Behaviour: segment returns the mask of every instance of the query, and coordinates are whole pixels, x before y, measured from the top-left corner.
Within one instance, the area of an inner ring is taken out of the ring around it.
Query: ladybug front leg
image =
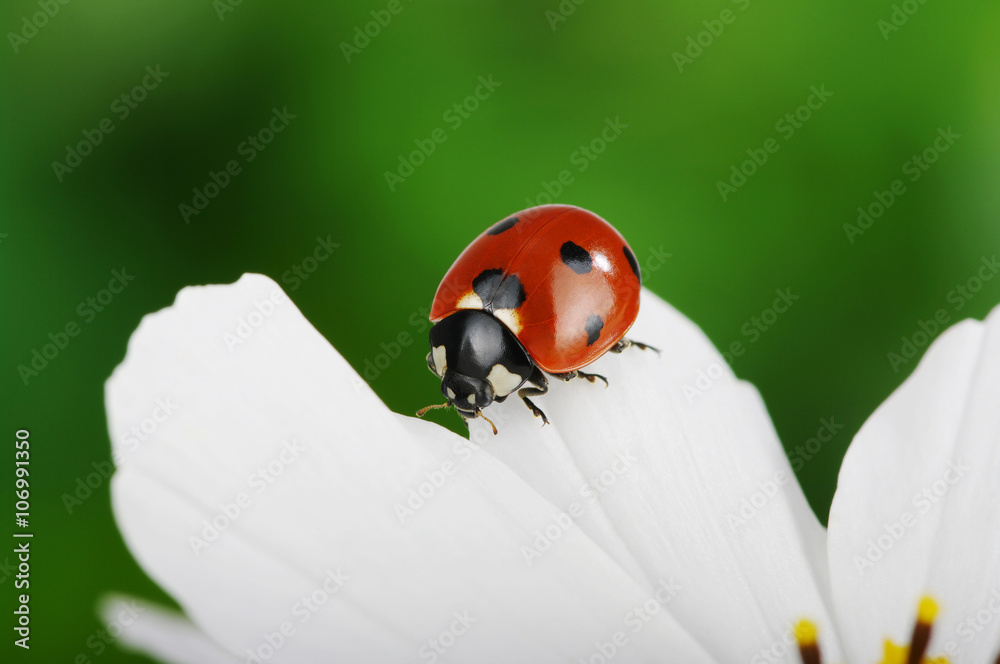
[[[544,395],[548,392],[548,381],[543,372],[536,367],[533,373],[527,382],[534,384],[537,387],[527,387],[519,389],[517,393],[531,411],[536,417],[540,417],[543,421],[543,425],[550,423],[546,416],[528,397]]]
[[[622,338],[617,344],[610,349],[610,352],[619,353],[623,352],[626,349],[633,346],[642,350],[651,350],[659,354],[660,353],[659,349],[647,344],[627,339],[628,338]]]
[[[605,383],[606,388],[609,384],[607,378],[602,375],[588,373],[578,370],[569,372],[558,374],[553,374],[554,376],[566,381],[576,378],[580,378],[585,379],[594,384],[598,378]]]

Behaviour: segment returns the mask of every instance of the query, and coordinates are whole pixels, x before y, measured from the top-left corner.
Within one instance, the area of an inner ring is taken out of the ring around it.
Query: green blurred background
[[[698,323],[721,349],[743,342],[733,370],[758,386],[790,455],[830,416],[846,426],[798,472],[806,494],[824,522],[846,445],[867,417],[914,367],[888,361],[941,308],[950,321],[983,316],[1000,301],[1000,278],[965,296],[959,291],[1000,248],[1000,7],[995,3],[891,3],[691,2],[409,2],[283,3],[175,0],[168,2],[13,0],[3,4],[0,214],[4,435],[31,430],[34,546],[32,589],[33,637],[29,658],[11,645],[12,577],[2,571],[4,651],[37,661],[146,661],[112,647],[100,653],[88,642],[101,628],[94,602],[109,590],[169,601],[131,560],[112,519],[106,481],[70,513],[61,497],[110,455],[102,390],[142,315],[169,305],[179,289],[191,284],[232,282],[245,272],[263,272],[282,282],[299,308],[358,370],[364,371],[402,331],[418,338],[398,358],[365,377],[391,408],[408,413],[439,398],[438,386],[426,370],[420,322],[439,279],[462,248],[489,223],[546,198],[593,209],[619,227],[646,268],[646,284]],[[81,331],[27,384],[18,369],[72,321]],[[202,211],[185,219],[181,208],[233,159],[240,169]],[[846,228],[899,178],[906,190],[865,231],[850,238]],[[114,128],[69,172],[54,166],[107,119]],[[135,279],[99,313],[86,304],[122,268]],[[262,150],[242,145],[285,109],[294,117]],[[949,129],[958,135],[926,170],[903,170]],[[437,130],[445,139],[410,173],[399,165]],[[768,319],[776,288],[800,297],[787,312]],[[730,169],[765,153],[768,158],[743,184]],[[326,261],[312,261],[319,237],[339,245]],[[605,122],[619,125],[614,142],[601,145]],[[13,482],[13,453],[9,445],[2,476]],[[4,515],[14,511],[11,490],[2,489]],[[458,429],[457,417],[434,414],[436,420]],[[387,170],[407,176],[389,186]],[[721,195],[718,181],[741,186]]]

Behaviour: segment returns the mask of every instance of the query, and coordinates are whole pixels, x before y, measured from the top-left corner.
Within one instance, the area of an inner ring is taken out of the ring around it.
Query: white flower
[[[172,307],[144,319],[107,387],[108,419],[118,465],[112,487],[113,508],[127,544],[143,567],[182,607],[187,618],[144,605],[119,628],[122,642],[171,662],[707,662],[760,664],[799,660],[793,625],[807,648],[814,625],[824,661],[877,662],[886,638],[907,644],[921,597],[926,616],[939,609],[927,653],[965,662],[993,662],[1000,645],[1000,318],[958,324],[936,341],[912,376],[877,410],[854,440],[843,463],[827,534],[810,510],[756,390],[735,376],[698,328],[648,291],[630,336],[663,349],[660,355],[636,350],[600,359],[593,369],[609,378],[610,388],[579,381],[555,384],[539,402],[553,424],[544,427],[515,397],[488,409],[500,435],[481,420],[472,421],[469,441],[429,422],[391,413],[270,279],[248,274],[234,285],[185,288]],[[820,423],[814,447],[842,435],[835,415]],[[113,599],[103,611],[109,621],[125,614]]]

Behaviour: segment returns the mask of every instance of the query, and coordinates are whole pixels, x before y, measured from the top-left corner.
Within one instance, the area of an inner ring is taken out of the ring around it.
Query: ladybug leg
[[[620,353],[631,346],[637,347],[642,350],[652,350],[658,354],[661,352],[656,348],[647,344],[623,338],[615,346],[610,349],[610,352]]]
[[[517,393],[534,415],[541,418],[544,424],[550,423],[546,416],[528,397],[533,396],[538,396],[546,394],[548,390],[548,381],[544,374],[536,367],[528,382],[532,383],[537,387],[529,387],[521,388]]]
[[[594,384],[598,379],[604,381],[606,388],[609,384],[607,378],[602,375],[583,372],[579,370],[569,372],[560,374],[553,374],[554,376],[566,381],[576,378],[580,378],[585,379]]]

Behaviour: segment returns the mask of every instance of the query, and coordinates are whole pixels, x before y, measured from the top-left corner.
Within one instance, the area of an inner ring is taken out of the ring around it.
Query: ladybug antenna
[[[447,408],[451,405],[448,401],[447,403],[431,405],[420,409],[415,413],[419,417],[423,417],[429,410]]]
[[[493,422],[483,414],[481,410],[477,410],[475,415],[487,421],[491,426],[493,430],[493,434],[496,435],[498,434],[498,430]]]

